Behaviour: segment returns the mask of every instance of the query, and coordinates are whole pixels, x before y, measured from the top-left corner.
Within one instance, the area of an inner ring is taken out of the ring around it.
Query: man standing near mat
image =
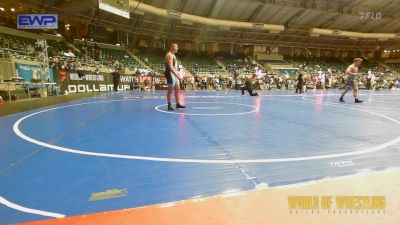
[[[303,79],[303,75],[302,71],[300,71],[297,78],[297,84],[295,93],[298,93],[298,90],[301,95],[303,91],[304,80]]]
[[[113,84],[113,88],[114,92],[118,93],[118,87],[120,82],[120,78],[122,70],[122,68],[117,68],[110,74],[112,74]]]
[[[180,103],[180,82],[183,78],[178,71],[178,65],[177,60],[174,54],[178,51],[178,47],[177,43],[172,43],[170,46],[170,51],[166,54],[165,59],[165,73],[164,73],[167,81],[168,87],[167,97],[168,105],[168,110],[174,110],[171,103],[172,93],[173,95],[173,90],[175,91],[176,107],[177,108],[185,108],[185,106]]]
[[[353,64],[352,64],[347,68],[345,73],[346,73],[348,77],[347,77],[345,89],[341,96],[339,100],[341,102],[345,102],[343,98],[346,93],[350,90],[353,89],[353,95],[355,99],[355,103],[360,103],[364,102],[360,100],[358,98],[358,83],[356,79],[357,79],[359,68],[361,66],[362,60],[361,58],[356,58],[353,60]]]

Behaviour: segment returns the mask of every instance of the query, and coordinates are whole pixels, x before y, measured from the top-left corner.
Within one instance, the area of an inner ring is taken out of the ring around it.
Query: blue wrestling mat
[[[336,91],[318,91],[296,96],[293,92],[277,91],[259,92],[259,97],[242,96],[239,91],[204,91],[182,92],[186,110],[168,111],[164,91],[157,92],[126,92],[115,94],[104,94],[94,98],[80,100],[0,118],[0,204],[0,225],[27,221],[136,207],[219,194],[228,192],[250,190],[260,187],[285,185],[397,167],[400,165],[400,93],[387,91],[378,92],[361,91],[360,98],[366,102],[356,105],[350,93],[345,97],[346,103],[338,103],[340,93]]]

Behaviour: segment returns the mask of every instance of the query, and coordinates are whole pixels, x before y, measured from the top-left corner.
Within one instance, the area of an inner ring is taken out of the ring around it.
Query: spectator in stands
[[[235,86],[235,89],[238,90],[242,88],[242,80],[241,79],[237,77],[236,80],[237,89]]]
[[[98,46],[96,43],[94,46],[94,59],[98,61],[101,61],[102,59],[102,51]]]
[[[233,86],[233,77],[234,76],[230,75],[228,77],[228,84],[227,82],[228,85],[227,86],[229,90],[231,90]]]
[[[94,72],[96,74],[100,74],[100,68],[97,66]]]
[[[150,85],[151,87],[150,81],[146,78],[148,77],[146,77],[143,82],[143,86],[142,90],[145,91],[150,91],[151,89]]]
[[[317,88],[317,87],[319,80],[317,75],[315,75],[312,80],[313,88],[315,91]]]
[[[50,63],[50,67],[55,68],[59,68],[59,58],[54,56],[53,58],[52,56]]]
[[[75,54],[74,54],[72,49],[68,49],[67,52],[68,53],[70,57],[75,57]]]
[[[194,76],[194,86],[195,84],[194,89],[201,89],[201,78],[199,76],[195,75]]]
[[[98,52],[99,48],[97,44],[95,43],[92,49],[92,58],[97,61],[99,60],[98,56]]]
[[[332,69],[329,67],[327,71],[330,77],[331,75],[332,77]]]
[[[368,72],[368,75],[366,77],[366,88],[369,90],[373,89],[372,88],[371,79],[372,81],[372,73],[370,69]]]
[[[281,76],[277,76],[276,79],[277,83],[276,81],[277,85],[277,89],[280,90],[282,89],[283,83],[283,77]]]
[[[6,48],[10,48],[10,43],[8,39],[4,38],[3,46]]]
[[[385,88],[389,87],[388,86],[388,81],[384,78],[382,82],[382,86]]]
[[[212,76],[208,76],[206,81],[207,85],[207,90],[210,89],[212,89],[213,83],[213,77]]]
[[[85,76],[84,69],[83,71],[83,66],[81,64],[78,60],[75,60],[74,63],[75,70],[77,71],[79,77],[81,77]]]
[[[219,90],[219,78],[217,77],[215,77],[213,81],[214,90]]]
[[[33,54],[35,50],[31,44],[28,44],[26,48],[27,54],[29,55]]]
[[[320,87],[320,88],[325,90],[325,84],[326,78],[325,73],[321,73],[323,72],[319,73],[318,78],[318,84]]]
[[[184,90],[186,90],[187,86],[187,77],[184,77],[181,81],[181,87],[180,88]]]
[[[400,88],[400,80],[396,80],[395,82],[395,86],[396,88]]]
[[[35,53],[38,58],[43,58],[44,54],[44,49],[43,42],[39,40],[38,39],[35,43]]]
[[[201,91],[202,90],[207,90],[207,83],[206,78],[203,78],[200,84]]]
[[[329,74],[325,74],[325,80],[324,85],[325,83],[325,88],[329,88],[331,84],[330,81],[330,75]]]
[[[87,53],[88,55],[87,46],[85,45],[81,47],[81,48],[82,57],[85,61],[88,57]]]
[[[75,70],[75,65],[73,60],[71,59],[70,58],[67,62],[67,69],[70,70]]]

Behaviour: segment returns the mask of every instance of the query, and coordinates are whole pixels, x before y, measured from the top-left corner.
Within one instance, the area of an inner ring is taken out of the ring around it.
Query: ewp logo
[[[19,14],[17,17],[17,28],[20,29],[58,29],[58,15],[56,14]]]

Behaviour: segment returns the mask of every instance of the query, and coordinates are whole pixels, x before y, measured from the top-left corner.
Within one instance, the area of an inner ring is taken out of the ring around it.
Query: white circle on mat
[[[187,102],[189,105],[186,106],[190,106],[190,104],[204,104],[211,105],[209,104],[229,105],[243,106],[250,109],[249,110],[249,111],[233,113],[189,113],[184,111],[188,109],[175,109],[174,111],[170,111],[162,109],[163,107],[167,106],[167,104],[159,105],[155,107],[155,110],[160,111],[158,112],[173,114],[183,115],[200,116],[227,116],[240,115],[253,113],[259,111],[259,108],[255,106],[244,104],[236,103],[216,102]]]
[[[270,158],[248,159],[227,160],[201,159],[179,158],[153,157],[149,156],[129,155],[95,152],[69,148],[55,145],[34,139],[24,134],[20,129],[20,125],[24,120],[39,114],[54,110],[85,105],[116,101],[127,101],[126,99],[124,100],[114,100],[83,103],[57,107],[35,112],[21,118],[14,123],[13,130],[17,136],[31,143],[55,150],[77,154],[104,157],[137,160],[154,161],[165,162],[188,163],[217,164],[236,164],[259,163],[266,163],[289,162],[297,161],[316,160],[334,158],[358,155],[376,152],[394,145],[400,142],[400,136],[396,138],[376,146],[361,150],[341,153],[320,155],[296,157]],[[320,103],[328,106],[332,106],[351,109],[368,113],[385,119],[400,125],[400,121],[388,116],[378,113],[352,107],[335,104],[330,104]],[[308,104],[315,104],[315,102],[310,100],[306,101],[284,100],[279,100],[273,99],[276,101],[294,102]]]

